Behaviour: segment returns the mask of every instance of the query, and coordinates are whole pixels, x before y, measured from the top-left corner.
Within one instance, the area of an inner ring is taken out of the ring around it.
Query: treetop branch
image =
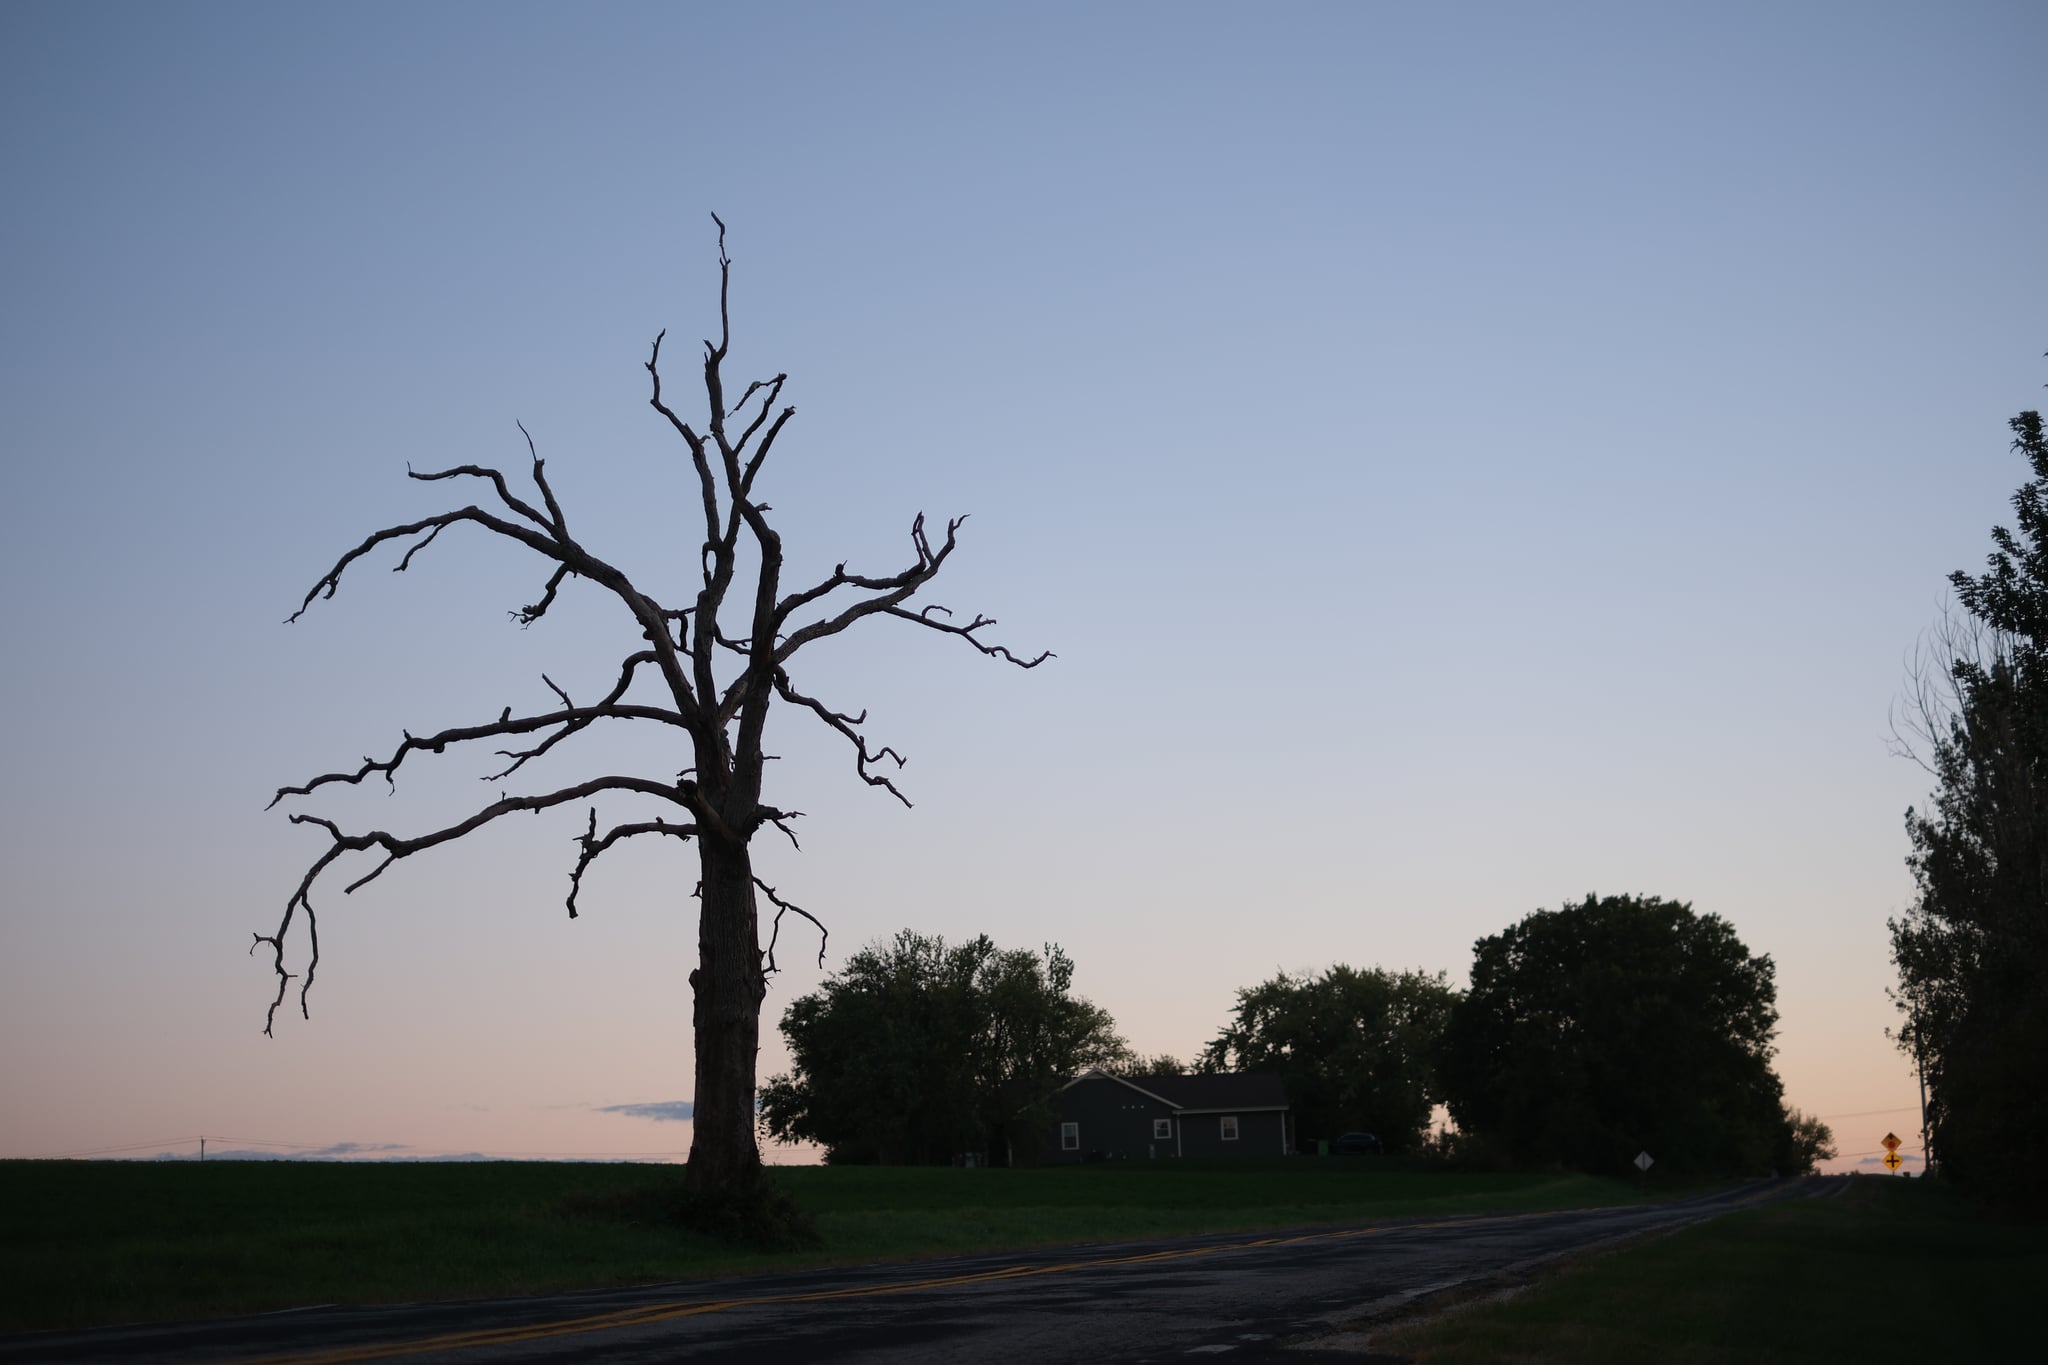
[[[919,513],[913,522],[911,535],[918,561],[893,577],[867,580],[838,571],[818,587],[784,600],[774,608],[778,625],[785,622],[790,611],[841,586],[857,586],[878,593],[874,596],[852,604],[833,616],[814,621],[785,636],[776,651],[776,662],[781,665],[811,641],[839,634],[860,619],[900,605],[937,574],[956,545],[956,533],[964,518],[950,520],[943,545],[935,553],[926,534],[924,513]]]
[[[932,629],[964,638],[983,654],[1001,658],[1022,668],[1031,669],[1056,656],[1049,650],[1027,660],[1012,653],[1007,647],[989,644],[977,638],[974,632],[997,624],[996,620],[977,614],[971,622],[961,625],[933,619],[930,613],[937,612],[950,617],[952,613],[946,607],[931,604],[914,613],[894,606],[885,608],[886,613]]]
[[[478,466],[471,464],[430,472],[415,471],[408,465],[408,477],[419,482],[434,482],[460,477],[475,477],[485,479],[492,483],[501,501],[506,507],[543,530],[554,530],[549,521],[529,504],[511,493],[502,473],[494,468]]]
[[[413,552],[431,542],[445,526],[464,521],[473,522],[524,545],[560,563],[567,562],[568,556],[552,536],[505,521],[473,505],[413,522],[386,528],[374,533],[353,549],[344,554],[304,597],[300,607],[287,618],[288,623],[296,622],[316,599],[332,599],[342,576],[350,565],[385,543],[428,531],[426,538]],[[399,566],[402,570],[412,558],[409,552]]]
[[[536,485],[540,489],[549,512],[549,528],[565,541],[569,540],[564,514],[544,474],[544,460],[538,456],[532,436],[521,422],[516,422],[518,427],[527,444],[532,463],[532,476]]]

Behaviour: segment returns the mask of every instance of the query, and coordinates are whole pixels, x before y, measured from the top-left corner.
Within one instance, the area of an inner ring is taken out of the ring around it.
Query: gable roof
[[[1280,1076],[1270,1073],[1186,1073],[1178,1075],[1124,1077],[1093,1069],[1066,1083],[1063,1090],[1087,1080],[1104,1080],[1123,1085],[1161,1103],[1177,1112],[1190,1113],[1284,1110],[1289,1108]]]

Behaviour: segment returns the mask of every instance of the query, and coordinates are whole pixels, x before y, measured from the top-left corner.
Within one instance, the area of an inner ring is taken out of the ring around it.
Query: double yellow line
[[[1329,1241],[1354,1240],[1399,1231],[1508,1223],[1565,1212],[1548,1210],[1506,1215],[1475,1216],[1308,1233],[1125,1256],[1091,1258],[1043,1265],[1016,1265],[993,1270],[914,1281],[881,1283],[834,1289],[725,1299],[656,1303],[594,1315],[524,1325],[243,1359],[233,1365],[342,1365],[440,1351],[451,1351],[636,1327],[741,1308],[821,1302],[933,1290],[1037,1277],[1104,1267],[1191,1259],[1251,1249]],[[1775,1190],[1770,1189],[1737,1202],[1736,1207],[1760,1201]]]

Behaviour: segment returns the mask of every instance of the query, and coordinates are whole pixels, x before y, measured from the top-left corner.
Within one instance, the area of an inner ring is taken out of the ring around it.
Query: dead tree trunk
[[[759,940],[756,890],[748,847],[737,841],[714,836],[699,838],[700,867],[699,962],[690,979],[694,994],[695,1098],[692,1141],[685,1178],[686,1189],[697,1194],[744,1188],[754,1181],[760,1162],[755,1132],[755,1096],[760,1014],[767,985]]]
[[[382,860],[343,889],[352,893],[402,858],[454,840],[508,813],[537,812],[615,794],[662,812],[600,830],[594,804],[569,878],[568,911],[574,918],[583,874],[620,839],[650,834],[698,842],[699,962],[693,974],[696,1092],[687,1183],[693,1192],[744,1192],[759,1175],[754,1099],[760,1013],[783,914],[792,912],[823,926],[756,876],[749,842],[769,824],[796,842],[790,823],[798,814],[762,802],[763,734],[769,707],[777,698],[810,713],[849,742],[859,778],[910,804],[879,766],[904,760],[892,747],[871,748],[862,731],[866,715],[840,712],[796,688],[789,667],[801,649],[871,616],[886,616],[962,638],[982,653],[1031,669],[1052,655],[1023,658],[980,638],[990,618],[955,623],[944,606],[909,604],[952,554],[963,517],[948,521],[942,544],[933,545],[920,513],[910,526],[914,562],[892,575],[851,574],[842,562],[828,577],[799,591],[782,592],[783,549],[754,483],[795,408],[777,407],[787,376],[749,382],[736,403],[728,402],[723,373],[730,342],[730,268],[720,222],[719,340],[704,342],[702,373],[708,419],[701,433],[663,400],[659,334],[646,363],[653,407],[686,448],[702,518],[701,579],[684,606],[668,606],[574,538],[530,437],[526,441],[538,506],[517,495],[497,469],[468,465],[409,476],[424,482],[471,478],[489,483],[497,499],[377,531],[338,560],[290,617],[294,622],[319,598],[332,597],[349,566],[388,542],[406,544],[397,571],[452,524],[469,524],[521,545],[552,565],[539,601],[510,613],[524,627],[543,619],[572,579],[593,585],[625,606],[636,634],[605,697],[583,706],[543,674],[559,707],[517,717],[509,706],[493,721],[403,739],[389,758],[280,789],[271,804],[334,784],[357,785],[374,775],[392,783],[407,756],[477,741],[501,741],[507,765],[484,779],[497,784],[599,720],[636,722],[670,743],[648,747],[653,776],[605,775],[545,793],[506,795],[457,824],[407,838],[380,831],[351,835],[323,816],[294,812],[291,822],[325,829],[330,842],[304,875],[272,933],[253,936],[271,950],[277,988],[266,1019],[266,1035],[296,973],[287,968],[285,943],[302,912],[308,949],[299,995],[302,1016],[320,957],[312,893],[324,870],[345,854],[378,851]],[[760,943],[759,897],[776,906],[765,951]],[[721,618],[728,610],[745,625],[730,631]],[[752,591],[732,591],[750,573]]]

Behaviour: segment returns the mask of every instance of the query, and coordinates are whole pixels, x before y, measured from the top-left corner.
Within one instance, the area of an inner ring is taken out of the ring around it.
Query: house
[[[1066,1083],[1050,1099],[1054,1119],[1039,1146],[1039,1162],[1045,1165],[1101,1160],[1250,1155],[1275,1156],[1289,1152],[1287,1101],[1280,1077],[1265,1073],[1225,1073],[1123,1077],[1091,1070]]]

